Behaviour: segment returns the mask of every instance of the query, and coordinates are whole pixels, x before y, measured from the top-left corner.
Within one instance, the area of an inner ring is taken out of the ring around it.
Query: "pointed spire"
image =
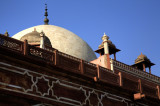
[[[45,4],[45,13],[44,17],[45,15],[44,24],[47,25],[48,25],[49,19],[47,18],[48,14],[47,9],[48,11],[47,6],[47,4]]]
[[[36,28],[34,28],[34,32],[36,32]]]
[[[9,36],[7,29],[4,35],[8,37],[9,37]]]

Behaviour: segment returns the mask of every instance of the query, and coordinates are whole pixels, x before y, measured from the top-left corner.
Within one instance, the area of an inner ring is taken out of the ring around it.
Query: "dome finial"
[[[49,19],[47,18],[48,14],[47,9],[48,11],[47,6],[47,4],[45,4],[45,13],[44,17],[45,15],[44,24],[47,25],[48,25]]]
[[[7,29],[4,35],[8,37],[9,37],[9,36]]]
[[[109,38],[105,33],[104,31],[104,34],[102,38],[102,41],[105,37],[108,41]]]

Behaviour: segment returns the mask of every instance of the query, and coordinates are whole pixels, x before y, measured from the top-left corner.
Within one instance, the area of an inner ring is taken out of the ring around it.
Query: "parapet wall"
[[[87,82],[87,80],[92,82],[92,85],[99,85],[92,87],[89,85],[84,87],[80,86],[75,88],[76,84],[66,85],[66,87],[71,86],[74,88],[63,88],[66,90],[73,92],[75,89],[81,92],[84,97],[81,101],[77,101],[78,97],[66,97],[76,102],[72,103],[70,101],[66,103],[69,103],[79,105],[86,104],[90,100],[89,104],[97,105],[96,103],[102,104],[103,99],[102,96],[107,94],[104,88],[109,89],[107,88],[114,90],[118,92],[118,89],[125,92],[117,95],[123,96],[123,93],[128,98],[130,102],[133,100],[133,94],[138,93],[145,94],[146,98],[151,98],[157,100],[160,98],[159,85],[160,78],[154,75],[144,72],[135,69],[118,61],[114,61],[114,68],[116,72],[107,69],[100,66],[74,57],[63,53],[55,49],[51,49],[46,50],[27,44],[27,41],[23,42],[7,37],[0,35],[0,52],[1,56],[4,55],[8,57],[15,58],[15,60],[19,60],[27,62],[30,64],[37,65],[41,63],[43,67],[49,70],[59,70],[59,73],[63,73],[71,74],[70,77],[74,77],[73,79],[82,79]],[[4,66],[4,62],[2,62],[2,58],[0,65],[3,69],[3,71],[1,67],[0,76],[1,79],[6,78],[10,79],[7,83],[6,80],[0,80],[1,89],[8,89],[25,94],[26,93],[37,96],[39,98],[44,97],[48,99],[55,97],[57,101],[61,103],[60,96],[63,102],[69,99],[64,99],[65,96],[73,95],[75,94],[67,94],[65,91],[63,94],[58,91],[57,90],[57,94],[52,93],[58,89],[53,87],[56,86],[60,89],[63,90],[61,86],[65,86],[65,83],[62,84],[61,81],[57,80],[53,81],[52,75],[46,74],[47,73],[53,73],[49,72],[34,71],[34,69],[29,70],[24,66],[20,67],[25,69],[21,70],[20,68],[13,69],[16,67],[16,66],[8,68],[7,65]],[[98,102],[94,102],[91,100],[89,98],[91,94],[96,95],[93,98],[99,101]],[[6,72],[4,67],[8,69],[12,69],[11,73]],[[86,90],[91,88],[98,89],[96,90]],[[18,78],[12,78],[12,75],[14,75]],[[18,73],[22,75],[21,76],[13,73]],[[43,80],[42,81],[38,85],[39,80]],[[62,78],[65,80],[65,74]],[[13,54],[18,55],[14,57]],[[9,55],[8,53],[13,53]],[[49,88],[44,88],[47,86]],[[11,63],[9,62],[5,64]],[[1,84],[5,84],[2,86]],[[102,94],[99,92],[103,92]],[[99,97],[101,94],[101,98]],[[48,82],[48,86],[47,83],[45,83]]]

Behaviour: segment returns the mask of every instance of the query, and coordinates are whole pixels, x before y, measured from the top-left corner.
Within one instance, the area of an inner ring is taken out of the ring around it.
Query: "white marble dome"
[[[35,27],[37,32],[41,32],[43,29],[43,31],[45,34],[49,39],[52,45],[52,47],[57,49],[62,52],[73,56],[84,60],[89,61],[96,59],[96,56],[94,52],[88,44],[83,40],[79,37],[73,33],[63,28],[57,26],[51,25],[37,25],[39,26],[35,26],[24,30],[18,33],[11,37],[19,40],[20,40],[22,36],[27,35],[25,34],[32,32]]]

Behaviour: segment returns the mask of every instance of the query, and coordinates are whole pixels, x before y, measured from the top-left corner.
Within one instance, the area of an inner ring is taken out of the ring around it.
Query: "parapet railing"
[[[151,96],[156,98],[160,98],[159,94],[156,93],[159,92],[159,84],[160,78],[156,76],[140,70],[134,68],[130,66],[120,62],[116,61],[114,61],[114,67],[118,68],[123,71],[120,72],[117,74],[110,70],[106,68],[100,66],[69,55],[61,52],[53,48],[54,49],[50,48],[49,50],[42,49],[28,44],[27,41],[24,41],[24,42],[11,38],[5,36],[0,34],[0,49],[3,48],[3,50],[10,50],[13,52],[19,53],[27,57],[27,56],[33,58],[38,59],[50,64],[60,68],[66,70],[66,72],[71,72],[75,73],[80,74],[87,77],[92,79],[97,82],[98,81],[104,84],[109,84],[115,86],[123,87],[123,88],[131,91],[135,93],[138,92],[146,93],[146,95]],[[142,84],[140,82],[141,79],[139,77],[139,80],[135,79],[131,79],[126,76],[121,75],[121,72],[124,71],[139,76],[144,79],[146,78],[157,82],[158,84],[153,85],[155,86],[147,86],[142,83]],[[147,92],[148,90],[152,90],[152,92]],[[140,85],[142,85],[143,90],[140,87]]]
[[[37,57],[42,58],[48,61],[53,61],[54,59],[54,53],[40,48],[30,45],[28,45],[28,49],[27,54],[30,55]]]
[[[150,80],[155,81],[159,83],[160,83],[160,78],[159,77],[152,74],[150,74],[139,69],[137,69],[133,67],[118,61],[114,60],[113,65],[114,63],[114,67],[120,68],[120,69],[129,73],[135,74],[136,76],[140,76],[140,77],[149,79]]]
[[[13,51],[21,53],[23,52],[23,45],[24,43],[18,40],[10,38],[0,34],[0,46],[6,48],[7,48]]]

